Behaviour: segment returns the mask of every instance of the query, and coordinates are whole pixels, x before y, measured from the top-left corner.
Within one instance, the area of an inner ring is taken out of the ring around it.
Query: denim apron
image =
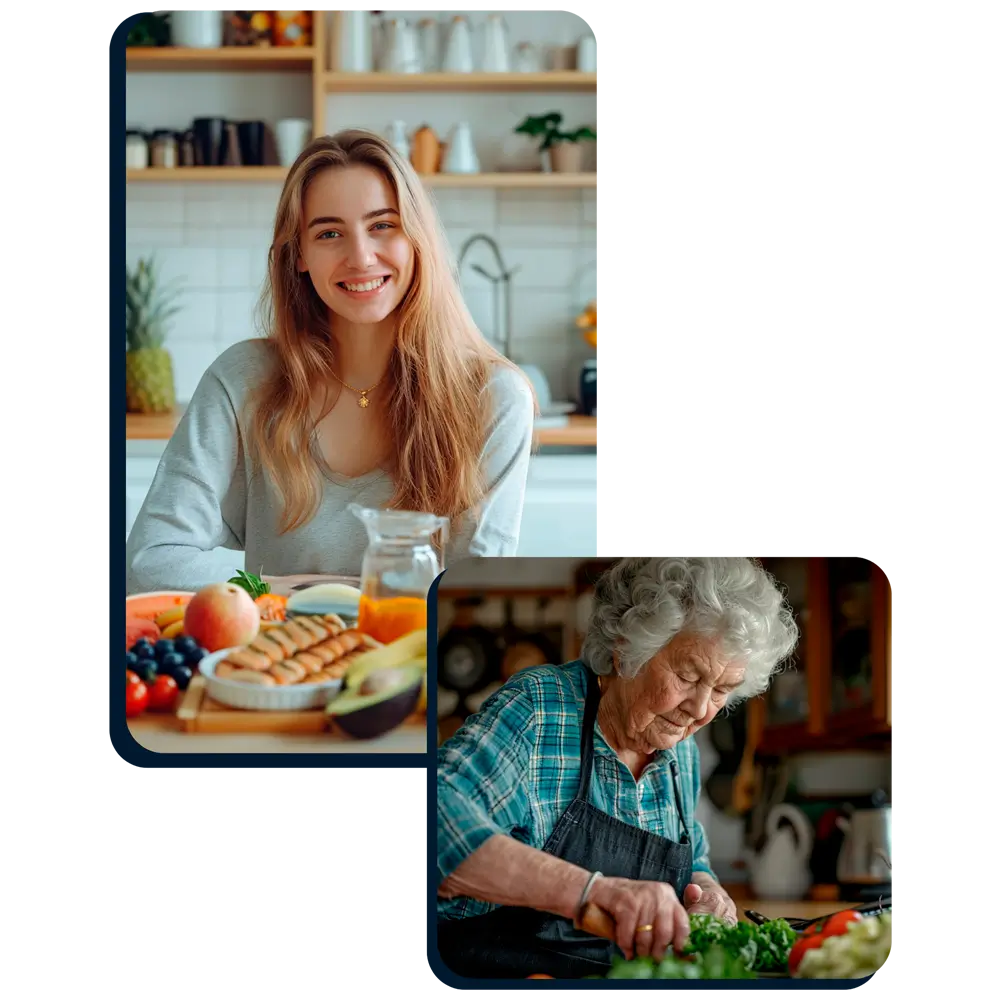
[[[569,919],[529,908],[501,906],[483,915],[437,922],[439,952],[445,965],[458,975],[477,978],[522,978],[537,972],[560,978],[577,978],[607,972],[613,956],[622,954],[616,944],[576,929]],[[541,850],[590,871],[600,871],[606,876],[670,883],[680,900],[691,878],[693,857],[690,834],[682,809],[675,761],[670,762],[676,805],[684,832],[679,843],[628,824],[596,808],[588,801],[594,758],[593,739],[600,693],[597,677],[588,670],[588,689],[581,736],[581,779],[578,791]]]

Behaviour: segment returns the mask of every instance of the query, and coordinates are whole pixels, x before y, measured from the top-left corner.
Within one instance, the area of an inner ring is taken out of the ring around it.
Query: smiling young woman
[[[358,572],[366,540],[365,528],[349,511],[348,504],[432,512],[452,519],[447,561],[467,555],[512,555],[516,552],[536,407],[528,378],[485,341],[467,312],[437,214],[417,175],[383,138],[367,131],[351,130],[313,140],[290,169],[278,205],[262,304],[267,336],[238,343],[223,353],[205,373],[167,448],[127,544],[128,590],[194,589],[219,578],[218,559],[208,553],[219,547],[244,551],[247,568],[272,576]]]

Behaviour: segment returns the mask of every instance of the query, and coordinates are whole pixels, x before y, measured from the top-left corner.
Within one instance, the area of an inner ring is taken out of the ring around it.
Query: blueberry
[[[196,647],[194,651],[186,655],[185,660],[186,664],[191,667],[197,666],[203,658],[208,655],[208,651],[201,647]]]
[[[134,669],[135,664],[138,662],[139,658],[137,654],[131,650],[126,653],[126,665],[127,669]]]
[[[174,679],[177,684],[179,689],[183,691],[187,689],[193,675],[191,668],[184,665],[179,665],[171,667],[168,674]]]
[[[155,645],[155,654],[157,659],[162,660],[166,655],[173,654],[175,650],[173,639],[159,639]]]
[[[158,664],[153,658],[140,658],[132,669],[143,681],[151,683],[155,681],[158,670]]]
[[[155,655],[154,648],[147,638],[140,638],[133,646],[131,650],[139,659],[150,658],[154,658]]]
[[[185,659],[183,655],[179,653],[170,651],[160,658],[159,672],[169,674],[177,667],[185,665]]]
[[[174,651],[180,653],[186,657],[191,654],[199,648],[197,641],[190,636],[186,635],[180,635],[174,639]]]

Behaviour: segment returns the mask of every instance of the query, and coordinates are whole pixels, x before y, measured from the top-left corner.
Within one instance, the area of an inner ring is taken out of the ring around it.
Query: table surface
[[[325,734],[239,733],[200,733],[180,730],[174,717],[149,713],[129,721],[129,730],[136,742],[150,751],[161,753],[369,753],[403,753],[426,754],[427,747],[426,727],[405,724],[377,739],[359,741],[343,740]]]

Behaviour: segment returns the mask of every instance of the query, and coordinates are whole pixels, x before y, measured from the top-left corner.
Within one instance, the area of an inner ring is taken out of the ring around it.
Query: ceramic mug
[[[171,11],[171,41],[174,46],[196,48],[217,48],[222,46],[224,25],[223,11],[199,11]]]
[[[290,118],[277,121],[275,128],[275,138],[280,164],[284,167],[291,167],[299,155],[309,142],[312,134],[312,123],[308,119]]]

